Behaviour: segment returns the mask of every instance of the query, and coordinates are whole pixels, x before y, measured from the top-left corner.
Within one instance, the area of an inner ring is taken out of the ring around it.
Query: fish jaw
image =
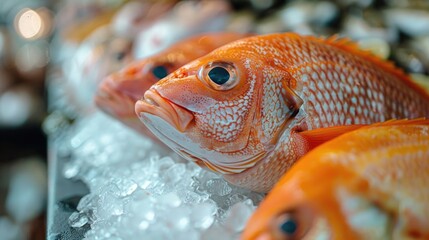
[[[186,159],[197,163],[201,166],[201,161],[210,170],[223,174],[236,174],[251,168],[265,156],[266,152],[262,149],[248,153],[244,151],[239,151],[224,152],[213,149],[213,139],[204,136],[196,126],[195,121],[194,112],[184,108],[166,98],[159,93],[157,89],[152,88],[145,93],[145,98],[136,102],[135,110],[141,121],[160,139],[177,153]]]

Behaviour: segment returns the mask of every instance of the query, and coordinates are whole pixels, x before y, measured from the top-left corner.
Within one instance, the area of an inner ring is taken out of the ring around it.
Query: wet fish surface
[[[280,180],[259,207],[247,224],[242,239],[351,239],[429,239],[429,205],[429,190],[427,186],[429,182],[429,120],[415,120],[413,121],[397,121],[362,128],[343,135],[314,149],[297,162]]]
[[[300,157],[319,144],[330,140],[354,128],[339,128],[334,131],[324,132],[317,129],[335,126],[357,126],[395,119],[429,117],[429,98],[427,93],[410,80],[409,77],[391,63],[381,60],[370,53],[360,50],[351,40],[334,37],[324,39],[311,36],[303,36],[293,33],[281,33],[250,37],[227,44],[177,70],[151,87],[145,94],[144,99],[136,102],[136,112],[142,121],[158,137],[170,147],[182,156],[214,171],[224,174],[224,178],[233,184],[256,191],[268,192],[278,180]]]

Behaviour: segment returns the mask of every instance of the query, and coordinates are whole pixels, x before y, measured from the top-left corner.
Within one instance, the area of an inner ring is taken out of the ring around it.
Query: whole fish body
[[[308,36],[302,36],[292,33],[283,33],[250,37],[229,43],[182,67],[154,85],[145,94],[145,98],[136,103],[136,112],[148,128],[174,150],[186,158],[206,166],[211,170],[222,173],[227,181],[239,186],[262,192],[269,191],[277,181],[298,159],[315,146],[354,128],[347,127],[325,132],[317,129],[333,126],[350,126],[380,122],[391,119],[429,117],[429,96],[392,64],[381,60],[367,52],[358,49],[357,45],[347,40],[334,37],[324,39]]]
[[[248,222],[242,238],[247,240],[256,239],[345,239],[349,240],[362,239],[429,239],[429,120],[415,120],[408,123],[388,126],[384,125],[365,127],[343,135],[314,149],[297,162],[281,179],[264,200]]]
[[[95,99],[96,104],[98,108],[122,122],[128,126],[147,136],[152,136],[152,134],[140,121],[136,115],[134,107],[136,101],[142,98],[144,94],[152,85],[178,68],[191,61],[206,54],[215,49],[225,44],[244,37],[249,36],[249,34],[245,34],[228,32],[216,32],[196,35],[180,41],[155,55],[131,63],[119,71],[112,74],[105,78],[99,86]]]

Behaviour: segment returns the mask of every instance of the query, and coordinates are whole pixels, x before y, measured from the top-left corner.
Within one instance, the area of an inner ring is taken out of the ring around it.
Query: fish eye
[[[119,51],[121,52],[117,52],[115,55],[115,59],[118,61],[121,61],[126,57],[126,53],[123,51]]]
[[[213,67],[208,73],[210,80],[219,85],[223,85],[224,84],[229,80],[230,76],[229,72],[224,68],[222,67]]]
[[[284,235],[291,236],[292,236],[297,232],[298,226],[298,222],[292,217],[286,217],[280,225],[280,229]]]
[[[277,239],[290,240],[295,240],[302,239],[308,231],[311,226],[312,219],[310,217],[307,211],[303,211],[299,210],[296,210],[285,212],[279,215],[274,219],[273,218],[272,230]]]
[[[235,66],[231,63],[223,62],[212,62],[207,65],[201,69],[199,74],[201,79],[205,80],[207,84],[216,90],[228,90],[234,87],[238,82],[238,78],[236,72]]]
[[[151,71],[152,73],[158,80],[163,78],[167,76],[168,74],[168,69],[164,66],[161,65],[153,67]]]

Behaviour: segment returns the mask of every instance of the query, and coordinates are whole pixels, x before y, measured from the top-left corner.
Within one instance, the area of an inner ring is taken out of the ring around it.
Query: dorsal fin
[[[322,37],[310,36],[301,36],[302,38],[307,39],[311,41],[315,41],[324,43],[337,48],[361,57],[371,62],[385,71],[390,73],[395,76],[401,79],[404,83],[417,92],[429,100],[429,94],[420,86],[416,83],[401,69],[396,66],[393,62],[386,60],[381,59],[370,51],[361,49],[357,43],[350,39],[345,37],[339,37],[338,35],[334,35],[326,38]]]

